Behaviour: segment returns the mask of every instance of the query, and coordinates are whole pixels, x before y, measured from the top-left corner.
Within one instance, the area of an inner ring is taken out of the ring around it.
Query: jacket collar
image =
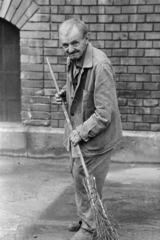
[[[91,68],[93,66],[93,62],[92,57],[93,48],[91,44],[92,43],[88,43],[86,50],[84,53],[85,55],[83,59],[83,55],[82,57],[79,61],[78,60],[76,64],[78,67],[85,68]],[[67,61],[67,67],[68,69],[71,63],[71,60],[68,56]],[[84,59],[84,61],[82,60]]]

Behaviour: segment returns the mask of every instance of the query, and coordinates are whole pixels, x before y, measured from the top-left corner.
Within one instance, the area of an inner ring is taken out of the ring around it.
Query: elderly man
[[[64,98],[67,104],[67,108],[73,128],[73,130],[70,134],[66,124],[65,129],[65,146],[71,151],[72,161],[72,171],[75,189],[75,197],[77,209],[77,213],[81,220],[78,224],[73,223],[70,227],[70,230],[74,231],[78,230],[70,240],[92,240],[95,232],[95,224],[90,205],[83,183],[84,173],[79,156],[76,150],[75,146],[79,144],[88,170],[91,175],[95,176],[98,194],[102,197],[102,190],[109,166],[110,161],[114,146],[122,138],[122,132],[120,116],[118,108],[115,84],[115,77],[110,60],[107,57],[102,51],[92,46],[89,40],[89,34],[85,23],[76,19],[70,19],[65,21],[60,25],[59,32],[59,38],[65,53],[68,55],[67,68],[67,81],[65,87],[59,92],[61,93],[55,95],[56,100],[60,101],[60,97]]]

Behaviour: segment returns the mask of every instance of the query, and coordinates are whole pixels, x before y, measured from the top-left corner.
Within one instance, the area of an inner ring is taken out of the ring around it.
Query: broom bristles
[[[93,176],[89,176],[84,179],[84,184],[90,203],[91,207],[95,222],[96,226],[96,239],[99,240],[118,240],[118,235],[116,231],[112,226],[110,221],[107,215],[101,200],[97,191],[95,179]]]

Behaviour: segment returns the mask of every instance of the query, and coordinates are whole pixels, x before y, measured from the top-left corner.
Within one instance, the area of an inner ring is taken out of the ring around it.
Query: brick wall
[[[66,73],[66,59],[59,44],[57,32],[59,24],[66,19],[75,16],[79,18],[87,23],[90,31],[92,44],[106,53],[113,63],[117,77],[116,81],[119,104],[124,130],[160,131],[160,70],[159,66],[160,58],[160,44],[159,40],[160,36],[160,0],[44,0],[35,0],[35,3],[39,6],[39,10],[25,21],[21,21],[21,25],[16,25],[20,29],[21,63],[22,106],[22,120],[25,124],[41,126],[63,127],[64,117],[61,106],[57,105],[54,99],[55,89],[47,66],[45,62],[45,56],[50,56],[53,69],[60,86],[65,85]],[[24,0],[13,0],[10,2],[21,2],[22,8],[23,9]]]

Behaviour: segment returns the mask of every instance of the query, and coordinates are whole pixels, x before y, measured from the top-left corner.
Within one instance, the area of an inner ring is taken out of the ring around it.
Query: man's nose
[[[71,45],[69,45],[68,50],[69,53],[72,53],[74,51],[74,47]]]

